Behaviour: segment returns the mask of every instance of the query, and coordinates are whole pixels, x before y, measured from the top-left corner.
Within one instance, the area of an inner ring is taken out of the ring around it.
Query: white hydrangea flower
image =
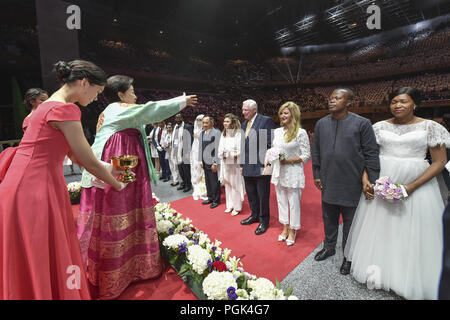
[[[173,228],[173,223],[168,220],[161,220],[157,222],[157,226],[158,232],[163,233],[169,233],[169,229],[172,228]]]
[[[204,292],[210,300],[225,300],[229,299],[228,297],[227,288],[232,287],[237,288],[237,284],[232,274],[228,272],[223,272],[213,271],[204,279],[203,284],[203,290]]]
[[[162,220],[162,216],[160,212],[156,211],[155,212],[155,218],[157,222],[161,220]]]
[[[165,238],[163,242],[163,244],[164,246],[172,249],[176,249],[184,242],[187,244],[189,242],[188,238],[180,234],[174,234],[176,235],[171,235]]]
[[[203,273],[208,267],[208,263],[207,265],[208,260],[211,260],[211,255],[204,249],[199,245],[193,245],[188,248],[188,253],[187,257],[194,271],[195,271],[199,274],[203,274]]]
[[[251,295],[253,295],[256,299],[261,300],[273,300],[276,298],[275,293],[275,287],[273,283],[269,280],[265,278],[258,278],[260,279],[253,280],[249,280],[247,283],[248,287],[252,289]]]
[[[297,297],[293,295],[290,296],[286,299],[289,300],[299,300],[298,297]]]

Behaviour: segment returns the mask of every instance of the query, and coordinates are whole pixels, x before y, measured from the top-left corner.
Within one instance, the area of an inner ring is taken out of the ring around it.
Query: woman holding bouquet
[[[82,253],[87,265],[88,278],[93,285],[98,287],[98,298],[103,299],[112,299],[118,297],[131,282],[157,277],[161,271],[161,262],[150,180],[157,182],[157,177],[150,159],[151,155],[144,130],[146,124],[163,121],[179,112],[186,106],[194,106],[197,101],[196,96],[181,96],[169,100],[136,104],[132,78],[121,74],[108,78],[105,93],[110,103],[100,115],[97,126],[97,133],[92,148],[96,157],[106,162],[113,156],[126,155],[138,155],[138,165],[133,169],[136,181],[128,184],[127,188],[120,194],[110,188],[100,188],[93,185],[99,185],[88,172],[84,171],[82,178],[82,191],[78,221],[78,234]]]
[[[225,185],[226,201],[226,213],[232,212],[231,215],[234,216],[238,214],[242,209],[242,203],[244,199],[245,192],[244,181],[240,171],[240,166],[241,134],[241,125],[237,116],[230,113],[225,115],[223,123],[224,128],[222,134],[223,135],[219,143],[219,149],[218,153],[220,160],[220,166],[219,181]]]
[[[279,165],[274,166],[272,173],[271,181],[275,186],[279,215],[279,221],[284,225],[283,232],[278,236],[278,241],[286,241],[287,246],[291,246],[295,243],[296,231],[301,228],[300,217],[300,204],[301,192],[305,185],[305,178],[303,168],[303,163],[306,163],[310,157],[310,151],[309,138],[307,133],[300,125],[300,109],[298,105],[293,102],[286,102],[280,108],[278,114],[281,127],[274,130],[273,148],[280,148],[285,154]]]
[[[361,197],[350,232],[345,250],[345,254],[352,263],[351,273],[356,280],[362,283],[374,283],[376,289],[392,290],[399,295],[408,299],[437,299],[439,279],[441,271],[443,242],[442,237],[442,215],[444,204],[436,177],[443,169],[446,163],[446,147],[450,147],[450,135],[446,129],[434,121],[415,117],[414,111],[420,103],[420,94],[415,88],[403,87],[391,94],[390,110],[394,117],[377,123],[373,126],[380,149],[380,177],[388,177],[394,182],[404,186],[408,196],[401,201],[390,203],[375,195],[373,190],[366,190]],[[427,150],[431,152],[432,161],[431,165],[425,160]],[[367,275],[373,272],[368,280]],[[363,180],[368,178],[365,174]]]

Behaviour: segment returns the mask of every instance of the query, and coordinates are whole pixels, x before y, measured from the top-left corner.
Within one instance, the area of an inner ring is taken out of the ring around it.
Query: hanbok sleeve
[[[304,129],[300,129],[298,134],[296,138],[300,146],[300,159],[301,157],[303,163],[307,163],[311,157],[311,153],[310,148],[309,139],[308,135]]]
[[[447,129],[435,121],[429,120],[429,123],[427,127],[428,134],[427,137],[427,141],[428,147],[435,147],[439,145],[441,146],[445,144],[446,148],[450,148],[450,134]]]
[[[47,113],[46,118],[46,122],[55,121],[63,122],[64,121],[80,121],[81,119],[81,112],[79,108],[74,104],[60,104],[55,106]]]
[[[157,101],[150,101],[144,104],[131,106],[123,109],[123,110],[118,116],[123,127],[133,128],[155,122],[159,122],[165,120],[178,113],[186,107],[186,96],[180,96],[172,99]]]

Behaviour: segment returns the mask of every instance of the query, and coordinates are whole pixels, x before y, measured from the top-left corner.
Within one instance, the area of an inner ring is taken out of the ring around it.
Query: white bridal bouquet
[[[286,158],[286,153],[280,148],[274,147],[267,150],[265,158],[265,166],[262,174],[265,175],[271,175],[273,171],[273,167],[275,163],[282,160]]]
[[[376,180],[374,189],[377,196],[384,200],[392,203],[397,202],[407,197],[408,195],[404,186],[398,183],[394,183],[389,177],[382,177]]]

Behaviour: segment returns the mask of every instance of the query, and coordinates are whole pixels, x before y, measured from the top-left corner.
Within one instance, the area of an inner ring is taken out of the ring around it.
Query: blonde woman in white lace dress
[[[351,228],[344,254],[352,264],[351,273],[356,280],[376,289],[390,290],[407,299],[437,299],[438,289],[442,263],[443,244],[442,231],[442,216],[444,209],[444,203],[436,177],[443,169],[446,163],[446,147],[450,147],[450,135],[446,129],[436,122],[416,117],[414,111],[420,102],[420,96],[416,88],[404,87],[391,94],[390,110],[394,118],[378,122],[373,126],[380,149],[380,177],[387,176],[397,183],[405,185],[409,197],[399,202],[389,203],[375,195],[373,190],[367,189],[361,197]],[[432,158],[431,166],[425,159],[428,149]]]
[[[245,193],[245,186],[243,177],[240,171],[241,130],[241,125],[236,115],[232,114],[226,114],[223,123],[224,127],[221,138],[219,143],[218,154],[220,161],[219,181],[225,186],[226,202],[226,213],[231,212],[232,217],[239,214],[242,209],[242,205]]]
[[[286,158],[278,163],[277,161],[273,168],[271,182],[275,185],[280,223],[284,226],[283,231],[279,236],[278,241],[285,241],[288,246],[295,244],[296,232],[301,226],[300,219],[300,202],[302,190],[305,186],[305,179],[303,166],[310,158],[310,151],[309,138],[307,133],[304,129],[300,128],[300,110],[299,106],[292,102],[287,102],[280,107],[278,114],[281,126],[274,131],[274,138],[272,146],[283,150],[286,154]]]

